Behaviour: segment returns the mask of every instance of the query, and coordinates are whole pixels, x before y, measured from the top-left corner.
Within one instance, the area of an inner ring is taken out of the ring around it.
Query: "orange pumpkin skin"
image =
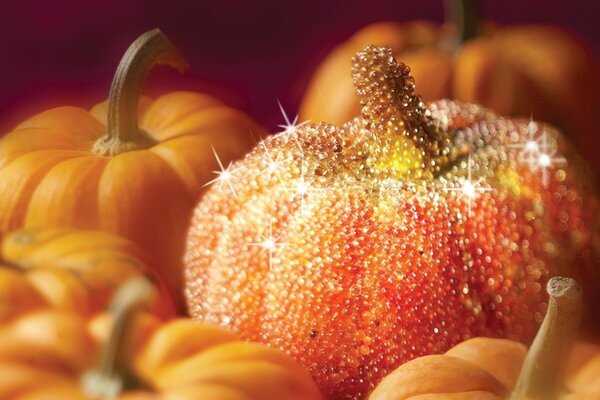
[[[186,294],[191,315],[198,319],[218,323],[241,333],[244,337],[282,348],[309,368],[324,395],[336,399],[362,399],[384,375],[401,364],[421,355],[443,352],[472,336],[501,336],[525,342],[532,340],[544,311],[546,297],[541,289],[547,278],[561,271],[577,277],[588,286],[589,304],[594,304],[599,280],[598,200],[588,180],[587,170],[556,130],[544,127],[569,163],[550,169],[547,189],[541,174],[518,162],[516,145],[527,136],[527,121],[504,119],[478,107],[450,101],[431,102],[426,109],[412,93],[413,82],[405,66],[394,63],[389,50],[370,47],[355,57],[354,77],[363,105],[362,116],[341,126],[307,124],[267,139],[233,167],[238,172],[230,182],[237,196],[226,185],[212,187],[200,200],[189,235],[186,257]],[[466,154],[472,154],[473,182],[487,182],[470,202],[455,191],[468,179]],[[450,145],[442,153],[457,158],[436,175],[428,169],[428,150]]]
[[[241,342],[234,334],[219,328],[200,324],[191,320],[179,319],[164,323],[140,313],[134,321],[129,357],[129,371],[139,383],[111,398],[121,400],[146,399],[261,400],[279,399],[286,400],[317,400],[322,398],[307,372],[282,352],[254,343]],[[86,392],[86,373],[91,370],[97,360],[100,343],[107,338],[107,332],[111,327],[111,317],[101,314],[89,323],[78,315],[64,311],[46,310],[31,313],[0,328],[0,400],[32,400],[36,399],[57,400],[90,400],[99,398]]]
[[[504,339],[482,338],[474,338],[461,343],[442,355],[431,355],[415,359],[401,366],[385,378],[369,396],[369,400],[414,400],[427,398],[433,400],[453,399],[462,400],[501,400],[510,398],[509,394],[516,385],[523,362],[527,354],[527,348],[520,343]],[[559,398],[572,400],[581,399],[593,400],[600,399],[600,350],[588,355],[588,361],[569,373],[566,385],[574,392]],[[581,348],[589,352],[589,344],[582,342],[576,344],[573,353],[578,354]]]
[[[7,232],[22,227],[70,227],[82,229],[98,229],[117,234],[138,244],[153,258],[157,271],[180,301],[181,294],[181,259],[185,243],[185,234],[194,204],[203,190],[203,185],[212,178],[219,165],[213,153],[213,148],[225,165],[246,152],[264,131],[246,115],[205,94],[181,91],[165,94],[153,100],[143,99],[139,108],[139,138],[149,137],[153,145],[128,151],[128,143],[122,143],[118,154],[100,154],[94,149],[107,132],[107,103],[101,103],[90,110],[74,107],[61,107],[46,111],[27,120],[0,140],[0,232]]]
[[[547,26],[487,27],[480,35],[454,48],[452,44],[454,37],[449,26],[440,26],[427,22],[400,23],[383,22],[366,26],[332,51],[318,67],[309,83],[300,108],[300,120],[323,121],[334,124],[341,124],[359,115],[360,107],[353,93],[350,71],[352,56],[369,44],[390,47],[397,59],[410,66],[424,101],[431,101],[448,98],[469,103],[475,103],[491,109],[501,115],[525,117],[548,122],[562,129],[577,146],[596,171],[600,171],[600,162],[594,151],[600,146],[600,135],[596,134],[595,110],[600,109],[600,87],[598,62],[578,39],[558,28]]]
[[[144,275],[152,278],[159,290],[159,295],[151,307],[153,313],[162,317],[174,316],[175,308],[173,300],[165,286],[148,265],[147,259],[137,245],[117,236],[99,231],[80,231],[68,228],[48,228],[46,229],[25,229],[8,234],[0,242],[0,323],[4,323],[32,311],[47,308],[54,308],[74,312],[84,317],[90,317],[105,308],[117,287],[130,278]]]

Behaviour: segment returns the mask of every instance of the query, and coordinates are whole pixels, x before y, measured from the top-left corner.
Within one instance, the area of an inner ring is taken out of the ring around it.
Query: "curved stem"
[[[422,170],[438,170],[443,163],[440,159],[443,149],[449,148],[448,144],[449,139],[435,124],[421,97],[414,93],[415,83],[408,66],[395,60],[391,49],[386,47],[378,47],[370,45],[354,56],[352,73],[354,86],[361,101],[361,113],[367,129],[380,138],[391,137],[390,132],[399,133],[409,138],[420,151],[423,158]]]
[[[155,290],[147,278],[135,277],[124,283],[115,295],[110,307],[111,312],[114,316],[114,322],[108,339],[100,353],[100,360],[97,367],[83,376],[81,383],[82,389],[91,396],[102,398],[112,398],[120,394],[123,389],[134,384],[137,388],[144,385],[134,379],[128,368],[128,362],[130,355],[128,351],[131,327],[135,314],[155,296]]]
[[[92,151],[99,155],[112,156],[129,151],[147,148],[155,144],[155,141],[138,127],[138,105],[141,88],[148,73],[155,64],[166,64],[182,72],[188,65],[171,42],[159,29],[154,29],[143,34],[132,43],[124,55],[119,64],[111,85],[108,104],[107,133],[95,143]]]
[[[479,24],[480,22],[477,10],[477,0],[445,0],[445,5],[446,21],[452,21],[457,33],[457,48],[461,44],[477,36],[479,32]]]
[[[531,346],[511,398],[513,400],[548,400],[557,399],[563,389],[561,385],[566,358],[576,337],[582,315],[582,295],[580,286],[571,278],[555,277],[548,282],[547,291],[550,296],[547,313],[534,341]]]

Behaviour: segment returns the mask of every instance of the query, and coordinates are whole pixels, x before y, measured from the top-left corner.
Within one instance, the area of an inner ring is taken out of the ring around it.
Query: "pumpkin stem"
[[[445,8],[446,20],[452,23],[456,31],[457,36],[456,49],[465,42],[478,36],[480,21],[477,8],[476,0],[445,0]]]
[[[151,136],[139,129],[138,124],[138,105],[141,88],[148,73],[155,64],[166,64],[181,71],[187,68],[187,64],[169,39],[158,29],[154,29],[143,34],[132,43],[124,55],[119,64],[111,85],[108,102],[107,133],[94,144],[92,151],[97,154],[105,156],[114,156],[129,151],[144,149],[152,146],[157,143]]]
[[[421,168],[435,173],[446,162],[442,158],[450,147],[448,139],[439,128],[435,126],[430,114],[420,96],[414,94],[415,82],[410,72],[410,68],[404,64],[396,61],[390,48],[370,45],[353,57],[353,81],[361,103],[361,116],[364,122],[364,128],[381,139],[385,140],[399,134],[409,138],[420,151],[423,160]]]
[[[114,322],[108,339],[101,351],[98,367],[82,376],[81,384],[82,388],[89,396],[101,398],[112,398],[117,396],[125,389],[129,387],[139,388],[146,386],[137,380],[130,372],[127,366],[130,355],[128,351],[131,327],[135,314],[153,298],[156,291],[148,279],[141,277],[135,277],[124,283],[116,293],[110,307],[110,311],[114,316]]]
[[[543,322],[531,346],[522,368],[514,391],[511,400],[548,400],[557,399],[564,389],[561,385],[565,360],[576,337],[582,315],[582,294],[581,288],[572,278],[554,277],[548,282],[547,291],[550,296],[547,312]]]

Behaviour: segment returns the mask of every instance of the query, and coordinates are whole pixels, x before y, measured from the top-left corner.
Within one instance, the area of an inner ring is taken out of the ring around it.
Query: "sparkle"
[[[524,142],[509,146],[519,149],[518,161],[527,165],[532,172],[541,171],[542,177],[542,183],[544,187],[548,187],[550,177],[549,170],[553,164],[562,164],[566,163],[566,159],[562,157],[555,157],[557,147],[549,142],[547,132],[543,129],[541,134],[537,137],[538,129],[538,125],[535,121],[531,120],[527,127],[527,137]]]
[[[471,216],[472,214],[472,200],[474,199],[481,193],[494,190],[489,187],[484,187],[480,184],[485,180],[481,178],[473,182],[472,175],[472,163],[471,156],[469,153],[467,164],[467,179],[462,178],[459,187],[452,187],[442,189],[445,191],[453,191],[458,192],[458,199],[465,197],[467,199],[468,209],[468,215]]]
[[[262,247],[261,253],[267,250],[268,254],[268,259],[269,271],[272,271],[273,267],[273,254],[277,249],[278,247],[287,245],[287,243],[280,242],[281,235],[274,237],[273,234],[273,223],[271,219],[269,223],[268,236],[264,237],[262,241],[258,242],[254,242],[248,243],[248,246]]]
[[[263,140],[260,144],[264,151],[264,156],[266,167],[260,171],[262,173],[266,173],[270,175],[274,175],[281,182],[281,176],[280,174],[283,169],[282,161],[280,160],[281,152],[277,152],[276,156],[274,158]]]
[[[218,183],[219,190],[225,185],[226,185],[237,200],[237,194],[233,185],[231,181],[234,174],[241,168],[232,169],[232,165],[231,161],[225,169],[214,147],[212,147],[212,150],[219,166],[219,170],[211,171],[216,174],[218,174],[216,178],[207,182],[204,186],[208,186],[214,183]]]
[[[538,162],[541,167],[545,168],[551,165],[552,161],[549,155],[547,154],[541,154],[539,157],[539,158]]]
[[[299,197],[301,202],[300,211],[304,212],[307,199],[310,192],[314,192],[324,190],[319,188],[315,188],[312,184],[312,180],[307,180],[305,174],[305,161],[303,157],[301,160],[300,176],[296,179],[291,187],[284,187],[283,190],[290,191],[294,193],[295,197]]]
[[[298,135],[296,133],[299,128],[304,125],[310,122],[309,120],[298,123],[298,115],[295,116],[293,120],[290,120],[284,109],[282,105],[278,100],[279,109],[286,124],[278,125],[278,127],[284,130],[278,133],[285,134],[292,137],[300,151],[303,155],[303,149],[298,139]]]

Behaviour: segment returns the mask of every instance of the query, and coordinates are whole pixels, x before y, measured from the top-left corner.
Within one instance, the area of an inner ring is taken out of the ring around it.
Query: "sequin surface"
[[[388,373],[402,363],[422,355],[442,352],[472,336],[505,337],[527,342],[533,338],[546,309],[545,284],[549,277],[558,274],[576,277],[592,299],[600,287],[598,201],[585,166],[556,130],[539,122],[503,118],[477,106],[444,100],[425,105],[413,92],[415,84],[407,67],[394,60],[389,49],[370,46],[354,58],[353,78],[363,107],[361,116],[340,127],[308,123],[266,139],[230,169],[226,184],[212,186],[198,204],[189,236],[186,257],[186,295],[192,317],[228,327],[246,337],[287,351],[309,369],[325,396],[331,399],[361,399]]]

